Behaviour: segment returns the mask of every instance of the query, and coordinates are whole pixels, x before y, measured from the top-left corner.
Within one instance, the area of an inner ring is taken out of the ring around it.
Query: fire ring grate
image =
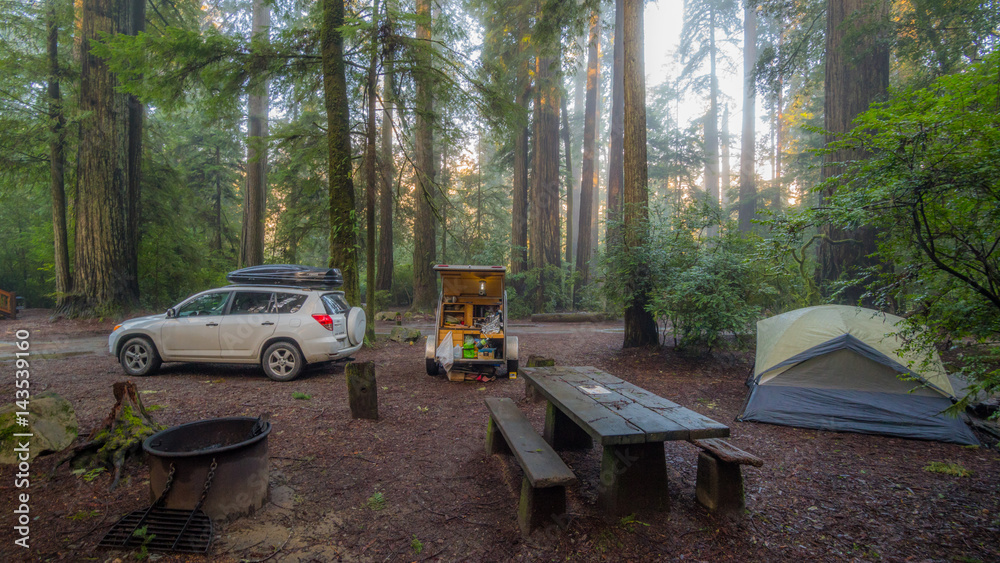
[[[137,510],[124,516],[110,529],[99,543],[98,547],[109,548],[139,547],[145,544],[147,550],[195,553],[206,553],[213,539],[214,531],[212,521],[200,510],[171,509],[155,506],[149,509]],[[134,532],[142,526],[146,526],[146,533],[138,537]]]

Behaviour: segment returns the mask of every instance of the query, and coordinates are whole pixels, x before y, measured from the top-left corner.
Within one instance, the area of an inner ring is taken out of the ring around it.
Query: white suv
[[[278,381],[289,381],[298,376],[305,364],[346,358],[362,346],[367,318],[361,308],[348,306],[342,291],[271,285],[232,285],[195,294],[162,314],[128,320],[117,326],[109,337],[109,352],[117,357],[127,374],[140,376],[154,373],[162,362],[182,362],[260,364],[268,377]]]

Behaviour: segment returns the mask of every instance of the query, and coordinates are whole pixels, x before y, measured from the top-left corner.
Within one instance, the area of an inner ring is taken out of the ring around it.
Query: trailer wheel
[[[436,376],[440,375],[440,369],[436,359],[425,359],[427,375],[432,376]]]

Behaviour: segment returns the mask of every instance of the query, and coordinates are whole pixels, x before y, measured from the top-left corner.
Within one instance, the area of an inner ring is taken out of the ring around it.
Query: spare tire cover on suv
[[[365,334],[366,326],[366,316],[364,310],[358,307],[352,307],[348,313],[347,318],[347,331],[348,339],[351,345],[356,345],[362,342]]]

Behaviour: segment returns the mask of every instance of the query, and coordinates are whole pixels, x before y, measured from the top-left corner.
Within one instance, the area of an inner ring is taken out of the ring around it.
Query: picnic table
[[[729,428],[724,425],[593,367],[554,366],[521,369],[524,379],[548,400],[543,438],[556,450],[589,449],[596,440],[603,448],[598,497],[598,503],[605,512],[615,516],[626,515],[644,508],[665,509],[668,503],[666,466],[664,442],[668,440],[692,440],[729,437]]]

